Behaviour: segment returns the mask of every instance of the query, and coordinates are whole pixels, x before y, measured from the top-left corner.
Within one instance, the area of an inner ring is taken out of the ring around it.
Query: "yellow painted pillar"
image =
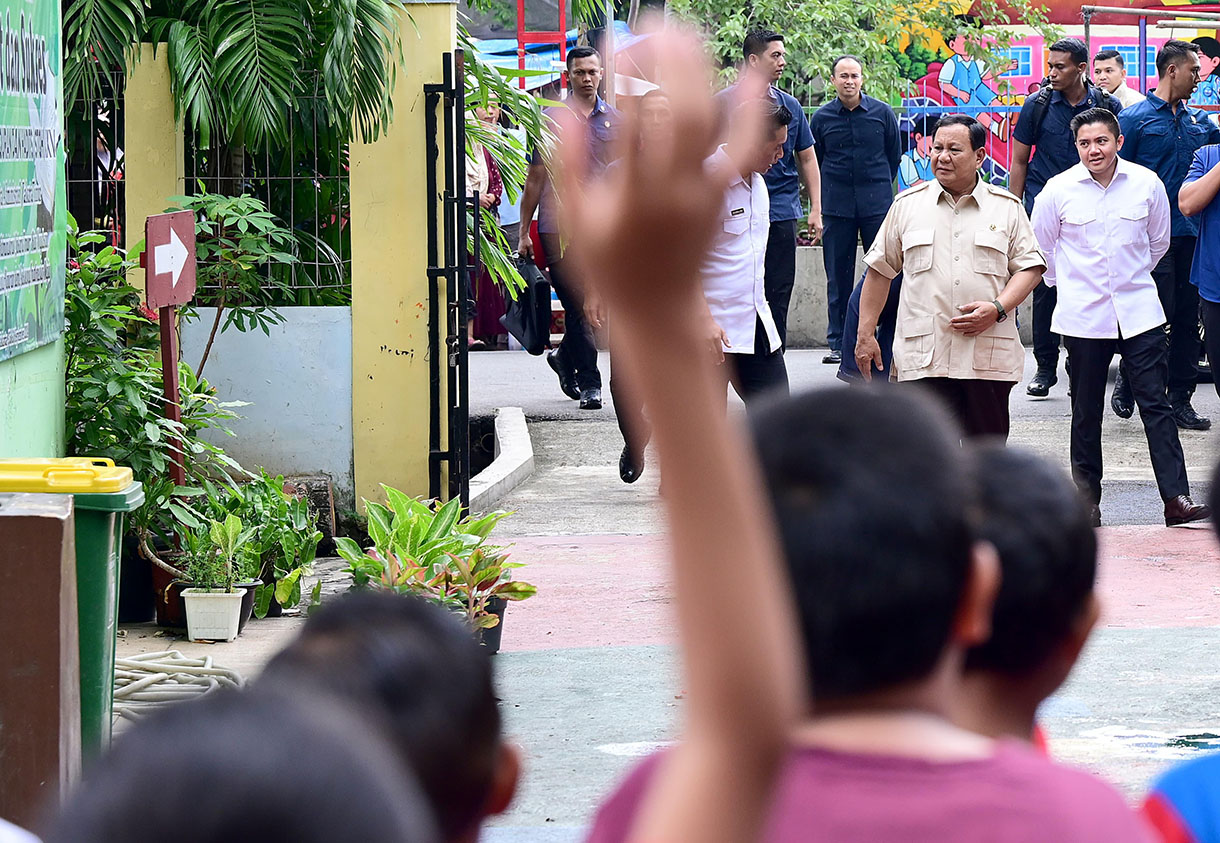
[[[456,3],[409,3],[403,11],[400,22],[404,53],[393,95],[393,123],[377,141],[365,145],[355,138],[350,147],[351,236],[353,301],[352,311],[353,419],[355,484],[357,497],[383,500],[382,483],[416,496],[428,494],[430,381],[428,348],[429,284],[427,273],[427,217],[424,84],[442,82],[442,56],[456,47]]]
[[[184,194],[184,137],[182,128],[175,120],[166,45],[159,44],[154,58],[152,44],[142,44],[138,60],[131,66],[124,95],[126,169],[124,174],[126,218],[125,245],[129,249],[144,238],[144,223],[147,216],[165,211],[170,197]],[[144,290],[145,272],[137,267],[129,274],[129,283]]]

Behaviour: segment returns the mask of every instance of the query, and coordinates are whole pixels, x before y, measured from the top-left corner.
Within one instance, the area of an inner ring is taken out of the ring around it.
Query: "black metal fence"
[[[195,195],[202,191],[227,195],[249,195],[259,198],[295,235],[299,245],[299,263],[272,268],[288,286],[287,300],[275,302],[280,305],[351,305],[350,193],[348,148],[337,127],[327,123],[324,99],[319,95],[299,98],[297,111],[290,117],[287,144],[269,144],[260,149],[214,142],[205,148],[194,134],[188,131],[185,144],[186,194]]]
[[[95,230],[109,232],[111,245],[124,246],[126,234],[124,173],[125,169],[123,91],[122,74],[116,74],[105,81],[97,99],[80,99],[67,103],[65,135],[67,200],[69,213],[74,217],[80,230]]]

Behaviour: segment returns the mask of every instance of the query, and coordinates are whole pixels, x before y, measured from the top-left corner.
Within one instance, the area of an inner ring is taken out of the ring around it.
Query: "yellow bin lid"
[[[133,483],[133,471],[127,467],[115,466],[113,460],[106,458],[69,457],[38,459],[0,459],[0,492],[57,493],[112,493],[126,490]]]

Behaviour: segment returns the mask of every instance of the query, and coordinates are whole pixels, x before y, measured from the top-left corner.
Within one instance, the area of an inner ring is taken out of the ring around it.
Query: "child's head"
[[[429,843],[438,839],[428,803],[397,755],[383,743],[384,728],[376,716],[367,719],[319,694],[297,692],[292,695],[222,691],[154,713],[117,738],[113,749],[91,768],[44,839],[49,843],[157,843],[171,839],[179,843],[225,843],[248,840],[330,843],[337,840],[358,840],[370,843]]]
[[[991,638],[967,653],[966,670],[991,673],[1003,678],[1020,680],[1029,693],[1040,699],[1050,694],[1066,679],[1097,617],[1097,603],[1094,594],[1097,545],[1084,501],[1064,472],[1031,452],[996,445],[977,446],[973,453],[979,504],[982,510],[981,537],[995,546],[1001,561],[1002,580],[993,615]]]
[[[771,498],[797,603],[816,706],[831,702],[850,707],[853,698],[881,694],[925,681],[942,669],[959,670],[963,649],[985,638],[997,571],[993,552],[975,542],[970,475],[955,426],[943,410],[913,388],[817,390],[761,409],[753,417],[753,431],[766,486]]]
[[[921,158],[930,158],[934,137],[934,127],[938,117],[925,115],[915,119],[910,132],[910,147],[915,150]]]
[[[258,685],[276,688],[317,687],[351,703],[378,711],[388,723],[395,748],[415,772],[435,811],[440,829],[445,840],[473,839],[482,820],[507,808],[517,785],[518,759],[515,748],[503,743],[489,657],[462,621],[447,611],[419,599],[382,592],[358,592],[343,596],[309,618],[300,635],[269,663]]]

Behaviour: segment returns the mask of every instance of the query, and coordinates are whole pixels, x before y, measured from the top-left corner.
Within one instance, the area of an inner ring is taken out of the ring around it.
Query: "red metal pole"
[[[176,308],[172,305],[159,308],[159,318],[163,375],[164,413],[166,418],[176,422],[181,422],[181,411],[178,369],[178,358],[179,354],[176,327]],[[185,461],[181,442],[175,435],[169,441],[172,451],[171,477],[176,485],[185,486]]]

